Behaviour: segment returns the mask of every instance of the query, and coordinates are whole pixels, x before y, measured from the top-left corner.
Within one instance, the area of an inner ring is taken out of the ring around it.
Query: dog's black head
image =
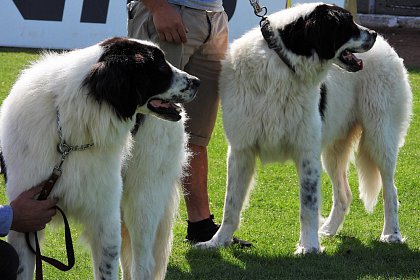
[[[199,84],[198,79],[174,67],[166,61],[164,54],[157,46],[149,42],[117,37],[103,41],[99,45],[102,49],[102,53],[99,59],[85,78],[82,85],[87,87],[89,93],[100,103],[105,102],[112,106],[119,117],[123,119],[131,118],[137,111],[146,114],[151,114],[166,120],[177,121],[181,118],[181,108],[174,103],[185,103],[190,101],[195,97]]]
[[[363,65],[361,60],[358,59],[351,53],[364,52],[370,49],[374,44],[376,37],[376,33],[355,23],[350,12],[337,6],[325,4],[320,4],[315,6],[311,11],[299,17],[291,23],[286,25],[278,30],[282,41],[287,49],[298,55],[310,57],[316,53],[320,60],[326,60],[337,59],[337,64],[346,70],[354,72],[362,69]]]

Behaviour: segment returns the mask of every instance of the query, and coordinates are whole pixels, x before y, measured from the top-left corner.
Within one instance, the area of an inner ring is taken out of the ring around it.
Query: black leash
[[[261,32],[269,48],[274,50],[283,62],[288,66],[291,71],[295,73],[295,69],[290,61],[283,53],[283,48],[278,40],[268,19],[266,16],[267,12],[267,8],[265,6],[261,7],[258,2],[258,0],[249,0],[251,5],[254,9],[254,13],[256,16],[261,18],[260,22],[260,26]],[[287,2],[286,5],[287,8]]]
[[[65,238],[67,257],[68,263],[67,265],[53,258],[47,257],[41,254],[37,232],[33,232],[35,243],[35,248],[34,250],[30,242],[29,235],[31,233],[25,233],[26,242],[30,249],[36,256],[36,265],[35,280],[43,280],[42,260],[62,271],[68,271],[73,267],[75,263],[75,259],[71,233],[68,221],[62,209],[60,209],[57,205],[56,208],[61,214],[63,218],[65,231]],[[45,200],[48,196],[61,174],[54,170],[52,174],[49,179],[45,181],[43,188],[37,200]]]

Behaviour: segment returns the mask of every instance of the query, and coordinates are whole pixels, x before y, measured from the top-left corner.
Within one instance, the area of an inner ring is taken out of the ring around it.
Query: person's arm
[[[13,215],[12,209],[11,206],[7,205],[0,205],[0,236],[3,237],[7,235],[10,229],[12,223]]]
[[[176,43],[184,43],[187,41],[186,34],[187,31],[184,25],[180,14],[165,0],[142,0],[143,3],[150,12],[153,18],[154,25],[160,40],[165,41]]]

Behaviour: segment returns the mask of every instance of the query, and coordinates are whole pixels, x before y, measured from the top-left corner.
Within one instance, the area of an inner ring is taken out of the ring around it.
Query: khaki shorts
[[[219,102],[218,87],[218,81],[220,70],[220,61],[224,56],[226,52],[228,44],[228,30],[227,26],[228,20],[227,16],[225,12],[209,12],[176,5],[172,6],[181,14],[184,25],[188,28],[187,39],[187,43],[181,44],[175,44],[159,40],[153,21],[152,16],[140,1],[131,1],[128,6],[128,36],[134,38],[153,41],[159,45],[165,52],[167,60],[175,66],[197,77],[202,81],[196,98],[191,102],[184,106],[189,119],[186,123],[186,130],[190,135],[190,142],[196,145],[203,146],[207,146],[209,142],[216,120]]]

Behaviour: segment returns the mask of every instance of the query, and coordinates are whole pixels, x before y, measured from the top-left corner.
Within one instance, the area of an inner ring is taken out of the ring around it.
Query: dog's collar
[[[283,48],[279,45],[277,41],[274,33],[269,21],[267,17],[263,17],[260,22],[260,26],[262,34],[264,38],[267,43],[269,48],[274,50],[278,55],[283,62],[289,67],[292,72],[296,73],[295,69],[288,58],[283,54]]]
[[[63,136],[60,118],[59,110],[57,108],[56,112],[57,122],[57,130],[60,141],[57,148],[59,153],[61,154],[61,158],[59,163],[54,167],[54,172],[55,172],[61,175],[61,167],[64,161],[69,154],[73,151],[83,151],[88,149],[94,146],[94,144],[92,143],[80,145],[70,145],[66,143]]]

